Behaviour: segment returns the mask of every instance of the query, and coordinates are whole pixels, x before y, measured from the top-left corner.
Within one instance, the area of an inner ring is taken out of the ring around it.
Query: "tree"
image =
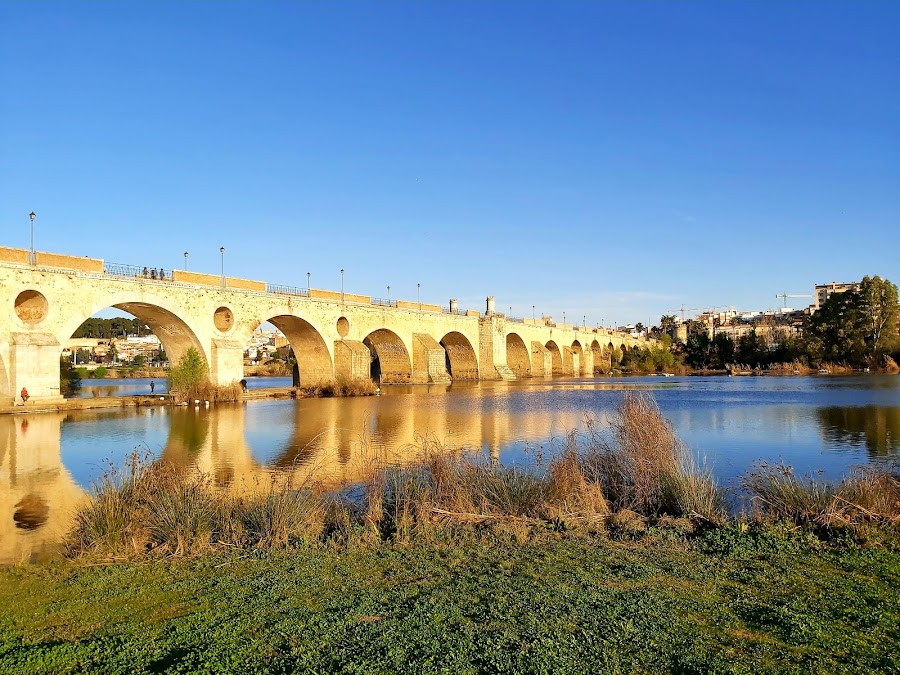
[[[731,337],[724,333],[718,333],[712,341],[712,357],[713,365],[718,368],[723,368],[726,364],[733,363],[735,348],[734,342]]]
[[[738,342],[737,351],[737,357],[740,363],[758,367],[766,358],[766,349],[763,341],[754,329],[748,333],[741,336]]]
[[[620,364],[623,359],[623,353],[620,348],[616,347],[612,351],[610,355],[611,364]]]
[[[78,371],[67,357],[60,357],[60,388],[63,396],[72,396],[80,390],[81,386],[81,377]]]
[[[710,340],[708,336],[705,332],[697,332],[689,335],[685,348],[685,358],[687,363],[694,368],[705,368],[709,354]]]
[[[898,342],[898,290],[896,285],[877,276],[870,278],[866,275],[861,282],[858,294],[861,320],[864,324],[866,333],[865,340],[868,354],[877,358],[895,348]]]
[[[825,362],[844,363],[860,365],[865,362],[867,347],[866,342],[867,324],[865,316],[860,310],[861,299],[858,292],[852,290],[833,294],[822,305],[818,311],[807,319],[805,332],[808,352],[811,360],[820,364]]]

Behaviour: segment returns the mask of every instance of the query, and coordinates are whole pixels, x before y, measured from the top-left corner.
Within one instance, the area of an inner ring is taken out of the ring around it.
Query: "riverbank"
[[[126,408],[187,405],[179,402],[170,394],[155,395],[103,396],[84,398],[67,398],[51,400],[31,399],[25,404],[19,399],[12,403],[0,404],[0,414],[25,414],[74,411],[107,408]],[[249,389],[243,392],[235,401],[243,401],[269,399],[346,397],[375,395],[376,391],[374,385],[348,386],[332,383],[303,387],[280,387]],[[201,406],[209,405],[208,401],[198,399]]]
[[[638,541],[548,534],[540,541],[523,542],[494,532],[353,550],[308,549],[286,552],[257,551],[99,566],[68,561],[0,570],[0,671],[11,675],[68,672],[394,672],[398,673],[553,672],[889,673],[900,669],[900,640],[896,629],[900,616],[900,554],[886,550],[823,549],[792,533],[742,532],[732,529],[711,532],[691,542],[656,531]]]
[[[51,412],[60,412],[106,408],[125,408],[178,405],[173,397],[167,394],[159,395],[103,396],[88,398],[67,398],[47,401],[33,398],[24,404],[18,399],[15,403],[0,405],[0,414],[27,414]],[[307,397],[303,391],[290,387],[249,390],[243,393],[239,400],[278,399]],[[206,401],[200,401],[199,405],[205,405]]]

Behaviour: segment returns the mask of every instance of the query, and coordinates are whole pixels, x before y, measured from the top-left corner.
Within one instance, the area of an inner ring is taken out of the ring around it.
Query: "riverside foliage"
[[[269,484],[245,486],[220,486],[207,474],[180,471],[163,463],[135,463],[102,479],[92,499],[79,513],[68,544],[71,555],[132,556],[161,553],[178,555],[236,548],[284,548],[381,542],[408,543],[458,529],[498,529],[525,540],[548,531],[605,534],[639,533],[662,522],[689,532],[750,522],[727,515],[726,496],[678,439],[650,396],[628,392],[615,414],[608,434],[591,425],[585,438],[571,435],[563,448],[543,468],[494,466],[461,452],[451,452],[426,439],[419,462],[408,465],[377,464],[352,498],[307,479],[298,485],[290,469],[273,473]],[[861,540],[894,540],[900,521],[900,476],[887,470],[859,472],[838,485],[798,479],[787,468],[761,469],[744,481],[755,505],[751,521],[767,523],[788,522],[826,540],[845,535]]]
[[[190,402],[195,400],[216,401],[235,401],[240,399],[243,392],[241,386],[237,383],[224,386],[216,386],[210,383],[206,363],[200,352],[196,348],[192,347],[186,351],[177,364],[170,369],[168,380],[168,391],[178,402]]]

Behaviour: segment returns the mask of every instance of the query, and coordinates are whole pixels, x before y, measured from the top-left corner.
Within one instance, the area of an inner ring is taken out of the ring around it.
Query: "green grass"
[[[812,538],[779,530],[730,527],[687,541],[660,529],[631,544],[602,537],[544,536],[523,544],[499,532],[461,533],[415,540],[407,546],[381,545],[344,550],[242,551],[231,554],[93,566],[70,561],[0,570],[0,673],[260,673],[264,672],[431,673],[677,672],[682,673],[899,672],[900,660],[900,553],[877,549],[828,549]]]

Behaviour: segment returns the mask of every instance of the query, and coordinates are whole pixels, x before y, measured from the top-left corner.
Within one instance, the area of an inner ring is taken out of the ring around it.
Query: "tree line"
[[[151,332],[149,328],[137,318],[117,317],[107,319],[92,317],[84,322],[75,332],[72,337],[77,338],[102,339],[115,337],[140,336],[147,335]]]
[[[900,309],[897,286],[885,278],[863,277],[858,289],[830,295],[817,311],[805,317],[800,334],[792,334],[787,327],[773,327],[767,337],[753,329],[735,341],[728,334],[720,333],[711,338],[704,332],[692,333],[681,349],[686,363],[695,369],[720,369],[736,363],[756,368],[782,363],[800,362],[815,368],[828,364],[841,364],[855,368],[879,368],[885,365],[887,357],[900,358]]]

